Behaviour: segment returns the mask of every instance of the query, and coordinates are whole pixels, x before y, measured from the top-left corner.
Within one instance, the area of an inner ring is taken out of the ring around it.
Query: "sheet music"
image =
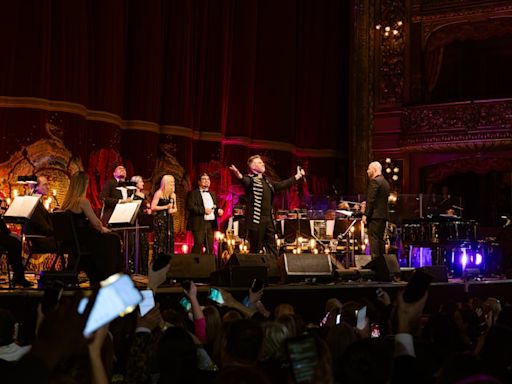
[[[327,236],[332,238],[334,233],[335,221],[336,220],[326,220],[326,234]]]
[[[13,217],[30,219],[39,201],[39,196],[31,196],[27,195],[27,196],[16,196],[7,210],[4,216],[7,217]]]
[[[131,202],[127,203],[120,203],[116,204],[116,205],[108,223],[111,224],[133,224],[137,216],[141,202],[141,200]]]

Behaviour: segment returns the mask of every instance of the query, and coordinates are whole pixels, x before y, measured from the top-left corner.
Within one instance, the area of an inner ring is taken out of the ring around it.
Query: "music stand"
[[[17,223],[23,223],[29,220],[32,216],[39,201],[39,196],[26,195],[24,196],[16,196],[7,210],[4,215],[4,219],[6,222]]]

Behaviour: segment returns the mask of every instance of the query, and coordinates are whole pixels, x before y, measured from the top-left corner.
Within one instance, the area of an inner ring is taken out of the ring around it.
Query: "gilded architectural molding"
[[[512,99],[502,99],[499,100],[476,101],[457,103],[430,105],[404,108],[402,120],[401,149],[411,151],[426,151],[433,152],[448,151],[467,152],[497,150],[512,146]]]
[[[374,24],[375,2],[371,0],[352,0],[353,12],[353,18],[352,22],[353,28],[353,54],[351,58],[351,66],[358,69],[353,71],[354,75],[350,91],[350,99],[351,117],[349,138],[350,142],[349,150],[350,168],[348,174],[349,183],[351,183],[351,190],[361,192],[366,190],[367,178],[365,171],[370,160],[373,159],[372,146],[374,96],[375,56],[375,33]]]
[[[376,30],[376,46],[378,50],[378,87],[377,104],[386,106],[391,105],[398,105],[403,102],[404,94],[405,63],[406,36],[408,31],[407,24],[407,10],[405,0],[381,0],[376,19],[376,25],[381,26],[381,30]]]

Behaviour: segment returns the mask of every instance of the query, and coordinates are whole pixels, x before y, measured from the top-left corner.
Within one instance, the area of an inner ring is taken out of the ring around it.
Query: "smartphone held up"
[[[216,288],[211,288],[208,295],[208,299],[212,300],[213,301],[218,304],[224,304],[224,299],[220,290]]]
[[[128,275],[118,273],[111,276],[102,282],[87,319],[85,327],[83,331],[84,336],[88,337],[98,329],[118,317],[132,312],[143,299],[141,294]],[[81,315],[85,312],[89,299],[88,297],[85,297],[79,302],[78,311]]]

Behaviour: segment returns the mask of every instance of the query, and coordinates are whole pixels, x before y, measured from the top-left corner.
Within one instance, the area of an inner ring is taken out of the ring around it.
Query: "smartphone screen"
[[[371,326],[371,338],[376,338],[380,337],[380,329],[379,324],[375,323],[374,322]]]
[[[357,329],[361,330],[365,328],[366,324],[366,317],[367,307],[365,306],[360,309],[361,310],[356,311],[356,315],[357,321],[356,325]]]
[[[221,290],[219,290],[215,288],[211,288],[209,292],[208,299],[209,299],[219,304],[224,304],[224,300],[220,291]]]
[[[191,302],[185,297],[184,297],[180,300],[180,304],[187,312],[191,310]]]
[[[315,371],[315,367],[318,361],[318,351],[316,346],[316,342],[313,336],[308,335],[300,337],[288,339],[286,343],[286,349],[291,366],[293,375],[296,383],[301,384],[313,383]]]
[[[430,275],[424,272],[420,269],[416,269],[414,272],[403,293],[403,301],[410,303],[415,302],[422,298],[428,289],[432,278]]]
[[[337,325],[341,323],[341,314],[337,314],[336,317],[336,323]]]
[[[108,323],[117,317],[122,316],[134,310],[136,306],[141,302],[142,296],[138,289],[136,289],[130,277],[120,273],[111,276],[102,282],[92,309],[87,320],[83,332],[84,336],[88,337],[99,328]],[[83,298],[79,304],[78,313],[84,313],[89,298]]]
[[[254,293],[258,292],[262,290],[264,286],[264,282],[262,280],[255,278],[252,283],[251,287],[251,291]]]
[[[154,295],[152,290],[141,290],[140,292],[142,296],[142,300],[139,304],[139,311],[141,316],[143,316],[147,314],[155,305]]]

